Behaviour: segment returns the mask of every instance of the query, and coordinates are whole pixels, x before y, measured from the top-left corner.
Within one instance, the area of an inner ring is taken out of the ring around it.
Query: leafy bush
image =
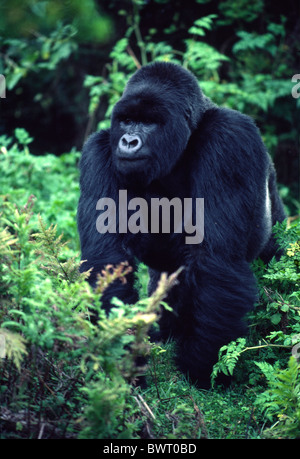
[[[221,348],[219,354],[219,362],[214,366],[213,379],[221,371],[228,375],[232,375],[237,371],[237,380],[255,385],[262,384],[267,380],[269,388],[258,395],[256,403],[259,408],[266,411],[269,420],[273,420],[277,415],[279,419],[265,435],[298,438],[300,434],[299,414],[300,398],[298,350],[300,342],[300,221],[293,222],[286,230],[286,223],[276,224],[274,228],[274,232],[278,242],[284,251],[283,256],[277,261],[273,259],[267,267],[259,260],[252,264],[259,282],[260,292],[260,300],[250,317],[250,335],[246,338],[241,338]]]
[[[154,295],[150,298],[130,307],[118,300],[107,317],[100,304],[101,292],[114,280],[125,281],[126,267],[107,268],[99,279],[95,294],[84,280],[88,274],[78,274],[79,261],[72,257],[63,262],[65,245],[53,226],[47,228],[41,220],[39,233],[32,233],[33,226],[30,222],[33,210],[31,197],[24,207],[18,208],[7,201],[2,202],[3,215],[0,241],[1,245],[0,286],[2,308],[0,316],[1,370],[1,403],[0,418],[9,425],[17,417],[17,436],[58,438],[79,436],[83,438],[114,438],[131,437],[137,428],[136,407],[132,402],[132,388],[129,383],[133,383],[142,369],[137,364],[137,357],[147,352],[148,345],[146,337],[149,328],[156,319],[161,301],[175,279],[163,279]],[[3,431],[8,431],[5,422]]]
[[[18,128],[15,132],[15,140],[4,136],[0,136],[1,185],[1,195],[4,200],[8,199],[19,206],[24,206],[30,195],[34,195],[35,205],[35,214],[32,219],[37,229],[37,214],[41,213],[46,223],[55,222],[59,224],[60,230],[66,238],[70,238],[70,247],[74,250],[79,250],[79,240],[77,234],[76,216],[79,191],[79,177],[77,165],[80,153],[74,151],[57,157],[51,154],[40,156],[30,155],[28,145],[33,141],[24,129]]]
[[[300,432],[300,365],[294,356],[291,356],[288,363],[288,368],[274,372],[274,368],[265,362],[257,364],[267,378],[269,388],[258,396],[255,403],[262,409],[266,411],[267,416],[272,422],[276,421],[271,428],[266,430],[264,436],[268,438],[299,438]]]

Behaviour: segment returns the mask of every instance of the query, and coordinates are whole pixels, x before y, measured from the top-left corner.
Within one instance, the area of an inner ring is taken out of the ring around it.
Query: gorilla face
[[[149,89],[147,98],[140,93],[127,93],[115,107],[112,120],[111,139],[111,144],[114,164],[117,174],[123,183],[137,184],[146,186],[154,180],[163,177],[171,170],[186,147],[190,134],[190,130],[184,117],[178,113],[176,118],[172,117],[165,102],[153,97],[149,100]]]
[[[133,104],[126,98],[117,104],[114,111],[111,133],[111,144],[113,157],[113,161],[117,174],[123,182],[141,183],[149,183],[147,177],[156,177],[160,175],[160,169],[157,152],[157,139],[162,135],[161,128],[163,124],[162,120],[158,121],[151,113],[140,114],[140,107],[145,106],[142,101],[138,104]]]
[[[138,71],[129,82],[122,97],[113,110],[110,136],[113,164],[117,175],[122,184],[127,185],[147,187],[153,180],[166,176],[173,168],[185,150],[193,128],[190,115],[192,99],[191,94],[187,94],[185,86],[179,88],[170,87],[163,79],[143,78],[138,77],[142,71]],[[201,92],[197,87],[199,99]]]

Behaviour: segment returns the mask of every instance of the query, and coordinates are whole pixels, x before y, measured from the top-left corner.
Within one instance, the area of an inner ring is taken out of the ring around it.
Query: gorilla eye
[[[133,121],[129,118],[126,118],[122,120],[123,123],[128,125],[129,124],[133,123],[131,122]]]

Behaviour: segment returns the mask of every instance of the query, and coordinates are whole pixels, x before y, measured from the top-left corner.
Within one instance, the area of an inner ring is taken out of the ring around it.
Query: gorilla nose
[[[137,135],[124,134],[121,138],[119,142],[119,148],[121,153],[128,154],[133,154],[138,151],[141,147],[142,146],[142,142],[139,136]]]

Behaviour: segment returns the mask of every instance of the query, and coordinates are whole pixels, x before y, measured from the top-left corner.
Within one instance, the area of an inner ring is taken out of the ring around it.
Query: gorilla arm
[[[132,268],[135,269],[135,263],[133,259],[129,259],[124,250],[120,238],[115,238],[115,234],[108,233],[101,234],[97,231],[96,223],[99,213],[96,208],[96,204],[101,197],[110,197],[117,202],[118,198],[118,192],[117,188],[113,186],[110,148],[109,143],[109,131],[102,131],[91,136],[86,143],[83,149],[80,165],[81,174],[80,179],[81,194],[78,207],[77,219],[81,245],[82,259],[81,271],[86,271],[91,268],[93,268],[88,282],[94,287],[97,280],[97,274],[101,272],[106,265],[116,265],[122,262],[127,261]],[[128,303],[133,303],[137,301],[137,294],[134,288],[134,273],[132,272],[126,276],[126,283],[116,280],[104,293],[101,299],[102,303],[107,310],[110,306],[110,301],[113,296],[118,297]]]

